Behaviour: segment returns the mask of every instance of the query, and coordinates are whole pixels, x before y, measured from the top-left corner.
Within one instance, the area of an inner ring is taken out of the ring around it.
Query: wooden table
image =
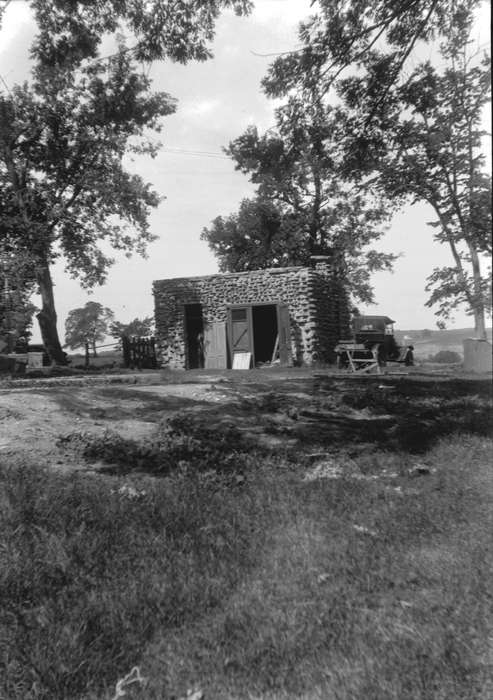
[[[378,357],[379,344],[373,345],[370,349],[366,345],[350,342],[340,342],[335,349],[337,356],[337,363],[340,368],[341,362],[345,357],[352,372],[369,372],[375,369],[377,374],[381,373]],[[366,357],[357,356],[362,354],[366,355]]]

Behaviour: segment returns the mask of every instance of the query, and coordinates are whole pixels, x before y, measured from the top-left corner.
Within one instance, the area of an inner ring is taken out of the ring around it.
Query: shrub
[[[458,353],[454,351],[448,350],[441,350],[429,359],[433,361],[433,362],[447,364],[456,364],[462,362],[462,356]]]

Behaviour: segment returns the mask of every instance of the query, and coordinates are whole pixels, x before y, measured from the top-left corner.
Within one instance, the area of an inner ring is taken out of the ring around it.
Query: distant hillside
[[[434,355],[441,350],[452,350],[462,355],[463,351],[462,341],[466,338],[474,337],[474,328],[464,328],[462,329],[438,330],[425,329],[417,330],[396,330],[395,335],[398,343],[412,343],[415,348],[415,355],[420,358],[424,359]],[[492,343],[492,330],[490,327],[487,331],[487,338]]]
[[[402,340],[404,336],[412,337],[415,342],[419,341],[439,343],[445,345],[450,345],[462,343],[462,339],[474,337],[474,328],[466,328],[464,329],[434,330],[429,329],[413,330],[396,330],[395,334],[398,341]],[[487,331],[488,340],[492,341],[492,330],[490,327]]]

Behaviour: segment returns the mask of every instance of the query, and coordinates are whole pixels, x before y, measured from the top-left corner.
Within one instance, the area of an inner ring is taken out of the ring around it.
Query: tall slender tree
[[[393,206],[420,201],[430,204],[437,218],[433,223],[436,240],[449,246],[452,256],[452,265],[431,271],[427,290],[432,292],[428,304],[438,306],[437,314],[442,320],[449,318],[456,307],[464,303],[475,319],[476,333],[484,338],[484,313],[490,306],[488,276],[482,273],[484,255],[490,252],[491,192],[490,179],[484,169],[481,117],[483,108],[490,97],[489,59],[471,55],[471,33],[475,14],[482,0],[379,0],[370,4],[357,0],[319,0],[317,12],[300,26],[300,48],[276,59],[264,81],[264,89],[273,97],[297,96],[301,99],[316,89],[327,100],[331,99],[340,105],[340,149],[344,152],[341,176],[349,182],[363,182],[385,195]],[[432,42],[444,65],[440,70],[429,61],[410,68],[409,57],[422,42]]]
[[[485,160],[482,150],[482,137],[486,134],[481,127],[481,110],[489,98],[490,73],[488,60],[484,59],[479,65],[471,65],[464,44],[460,53],[452,59],[446,71],[441,75],[429,64],[422,65],[398,93],[398,108],[410,117],[397,119],[392,134],[393,146],[379,164],[380,184],[391,197],[405,195],[409,201],[427,201],[437,218],[429,224],[434,228],[434,239],[449,247],[452,264],[434,269],[428,279],[427,289],[431,294],[427,305],[437,307],[437,317],[448,320],[459,306],[465,306],[473,317],[477,337],[486,338],[485,315],[491,308],[491,268],[487,270],[491,254],[491,178],[484,170]]]

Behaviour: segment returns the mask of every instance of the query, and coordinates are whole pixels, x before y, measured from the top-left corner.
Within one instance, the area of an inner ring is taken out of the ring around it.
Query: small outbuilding
[[[289,267],[154,281],[153,286],[158,360],[162,367],[173,369],[197,369],[251,368],[270,364],[291,365],[309,365],[332,362],[335,358],[334,348],[340,337],[347,335],[349,324],[349,308],[347,296],[336,271],[331,268],[328,257],[313,257],[313,267]]]

